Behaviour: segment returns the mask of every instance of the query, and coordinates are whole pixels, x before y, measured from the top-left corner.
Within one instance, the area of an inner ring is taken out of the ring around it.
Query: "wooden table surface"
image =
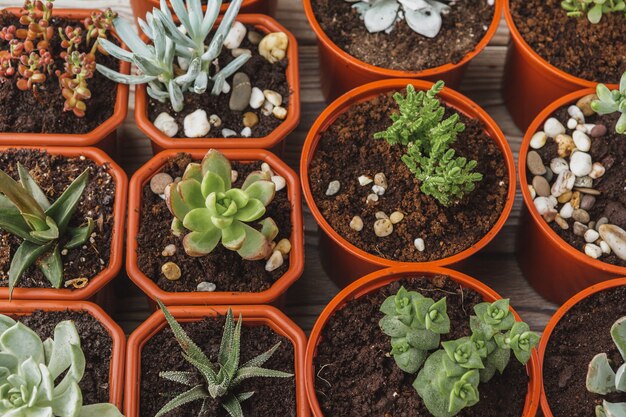
[[[518,189],[512,214],[503,229],[490,245],[467,262],[461,271],[484,282],[505,297],[510,298],[512,305],[522,317],[535,331],[541,331],[557,307],[543,299],[528,284],[522,275],[515,254],[515,239],[523,203]],[[298,170],[301,148],[309,128],[326,105],[320,90],[319,67],[315,35],[308,25],[300,0],[280,0],[276,19],[295,35],[299,42],[301,78],[302,116],[298,128],[286,138],[286,150],[283,157],[292,168]],[[508,140],[517,160],[522,134],[513,123],[503,103],[501,86],[504,62],[509,37],[509,33],[503,18],[497,33],[485,50],[471,62],[460,91],[483,107],[501,127]],[[338,290],[322,269],[318,253],[318,226],[304,203],[304,216],[306,243],[306,259],[305,270],[299,281],[289,290],[284,311],[307,332],[311,329],[320,312]],[[120,144],[118,162],[130,176],[152,156],[150,142],[134,124],[134,95],[131,93],[128,117],[119,132]],[[128,333],[137,327],[149,314],[145,298],[138,288],[122,272],[114,283],[118,306],[113,316]],[[129,20],[132,15],[129,0],[56,0],[55,7],[65,7],[112,8]],[[0,0],[0,7],[22,5],[19,1]]]

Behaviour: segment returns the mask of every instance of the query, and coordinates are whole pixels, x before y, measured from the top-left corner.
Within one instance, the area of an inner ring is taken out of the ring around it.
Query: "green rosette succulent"
[[[275,193],[275,185],[270,179],[270,174],[262,171],[256,171],[249,174],[240,188],[231,188],[231,165],[229,160],[218,151],[213,149],[208,151],[201,164],[193,163],[188,165],[181,181],[169,185],[165,191],[167,206],[175,217],[172,226],[173,233],[177,234],[184,230],[190,231],[184,236],[183,245],[186,253],[191,256],[203,256],[212,252],[220,241],[225,248],[238,252],[241,257],[248,260],[258,260],[266,258],[271,252],[271,243],[278,234],[278,229],[272,218],[266,218],[260,221],[260,231],[248,224],[258,220],[265,214],[267,205],[273,200]]]
[[[616,113],[621,113],[621,114],[616,124],[616,132],[620,134],[626,134],[626,72],[624,72],[620,80],[619,89],[615,90],[611,90],[603,84],[598,84],[596,91],[599,100],[594,100],[591,104],[592,109],[597,113],[601,115]]]
[[[63,321],[55,327],[54,338],[42,342],[38,335],[26,326],[4,315],[0,315],[0,414],[4,417],[124,417],[114,405],[105,403],[90,405],[84,405],[79,383],[83,376],[86,364],[85,357],[80,344],[80,338],[72,321]]]
[[[586,15],[588,20],[593,24],[596,24],[600,22],[604,14],[626,11],[626,2],[623,0],[564,0],[560,3],[562,8],[567,11],[568,16],[577,17]]]

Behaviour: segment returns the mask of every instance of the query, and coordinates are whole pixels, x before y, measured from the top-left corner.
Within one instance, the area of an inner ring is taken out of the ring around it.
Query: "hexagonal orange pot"
[[[93,130],[83,134],[51,133],[26,133],[0,132],[0,145],[27,146],[31,145],[46,146],[96,146],[114,154],[116,147],[116,130],[125,120],[128,108],[128,101],[129,89],[128,85],[118,84],[116,91],[116,97],[113,115]],[[83,19],[90,16],[94,10],[84,9],[58,9],[54,8],[53,16],[71,19]],[[119,71],[124,74],[130,74],[130,64],[122,61]],[[21,8],[8,8],[3,10],[16,16],[20,15]]]
[[[310,417],[310,412],[307,404],[304,377],[304,354],[306,346],[306,337],[300,328],[276,308],[268,306],[244,306],[232,306],[234,316],[242,315],[245,325],[257,326],[264,325],[269,327],[278,334],[283,336],[290,340],[294,347],[295,356],[294,360],[297,412],[297,417]],[[124,413],[126,417],[138,417],[140,413],[141,359],[142,349],[149,340],[163,329],[167,324],[163,313],[159,310],[154,313],[130,335],[128,346],[126,372],[126,382],[124,402]],[[201,307],[175,306],[168,309],[179,322],[192,322],[199,321],[206,317],[213,317],[226,314],[229,307],[223,306]],[[169,352],[173,355],[178,352]],[[275,400],[280,401],[280,397]]]
[[[529,180],[526,173],[526,162],[531,139],[534,133],[541,129],[546,119],[550,117],[561,107],[575,103],[578,99],[586,95],[595,93],[595,89],[586,89],[569,94],[557,100],[544,109],[533,121],[526,132],[519,152],[519,176],[524,205],[522,220],[519,228],[518,247],[517,254],[523,274],[536,291],[548,300],[558,303],[562,303],[581,290],[592,285],[608,279],[626,275],[626,267],[622,267],[591,258],[562,239],[545,221],[535,207],[528,188]]]
[[[511,33],[511,40],[506,59],[503,87],[503,93],[507,108],[517,126],[522,130],[526,130],[538,113],[552,102],[569,93],[585,88],[595,88],[598,82],[585,80],[571,75],[553,66],[537,54],[526,42],[516,27],[511,13],[510,0],[504,0],[504,13],[506,21]],[[616,84],[610,88],[617,88]]]
[[[421,80],[403,79],[389,79],[364,85],[345,94],[326,108],[314,123],[304,143],[300,165],[300,173],[305,199],[320,228],[320,242],[319,246],[321,259],[326,271],[334,282],[341,287],[364,275],[386,267],[418,264],[413,262],[402,262],[386,259],[369,253],[357,247],[336,232],[323,216],[314,199],[309,182],[309,166],[313,159],[322,133],[328,129],[342,113],[346,112],[351,106],[357,103],[370,100],[380,94],[405,88],[410,83],[418,90],[427,90],[432,86],[431,82]],[[480,121],[485,127],[487,133],[496,143],[502,152],[508,172],[509,184],[505,206],[498,220],[491,230],[474,245],[455,255],[434,261],[419,263],[428,266],[447,266],[457,264],[481,250],[498,234],[510,214],[514,201],[516,184],[514,159],[506,138],[494,120],[479,106],[461,94],[448,88],[444,88],[439,95],[442,102],[469,117]]]
[[[606,281],[589,287],[578,293],[564,303],[551,318],[542,335],[539,347],[539,359],[542,369],[548,343],[555,328],[563,317],[578,303],[587,298],[593,295],[609,289],[626,286],[626,278],[620,278]],[[545,417],[553,417],[545,391],[542,377],[541,386],[541,409]],[[589,324],[593,327],[593,322]]]
[[[292,247],[289,257],[289,269],[269,289],[259,292],[169,292],[162,289],[139,269],[137,259],[137,237],[141,219],[142,189],[169,159],[182,152],[190,153],[195,160],[202,160],[207,150],[182,149],[164,151],[155,156],[138,170],[131,179],[127,234],[126,264],[128,276],[152,300],[159,299],[166,305],[216,305],[269,304],[279,299],[285,292],[300,276],[304,269],[304,237],[300,190],[298,178],[294,171],[273,154],[265,150],[219,149],[230,161],[262,161],[268,163],[274,172],[286,179],[287,183],[286,189],[291,206],[292,233],[289,239]]]
[[[90,277],[88,285],[81,289],[31,288],[15,288],[12,295],[12,300],[52,300],[73,301],[89,299],[107,284],[116,277],[122,266],[124,227],[128,187],[128,180],[124,170],[120,167],[102,150],[95,148],[19,146],[0,146],[0,153],[9,149],[17,148],[24,149],[41,149],[53,155],[60,155],[68,157],[75,157],[84,156],[100,165],[107,165],[111,176],[116,184],[113,218],[115,222],[112,229],[110,258],[109,263],[101,272],[94,277]],[[9,296],[9,287],[0,287],[0,299],[7,300]]]
[[[290,92],[287,117],[269,135],[259,138],[232,137],[228,138],[170,138],[158,129],[148,117],[148,98],[146,85],[137,85],[135,97],[135,118],[137,125],[152,141],[153,149],[155,153],[165,149],[207,149],[211,148],[228,149],[234,148],[241,149],[268,149],[276,147],[286,136],[296,128],[300,120],[300,83],[298,57],[298,46],[296,38],[290,32],[271,17],[258,14],[238,15],[236,20],[244,24],[255,26],[263,33],[278,32],[283,32],[287,34],[289,41],[287,53],[288,64],[286,74]]]
[[[394,70],[375,66],[362,61],[350,55],[335,44],[325,33],[317,20],[310,0],[303,0],[304,7],[307,19],[317,37],[320,59],[320,71],[323,94],[327,101],[331,101],[352,89],[371,82],[391,78],[416,78],[435,82],[443,79],[451,88],[458,88],[468,64],[475,57],[485,48],[497,31],[501,17],[504,0],[495,0],[494,15],[487,32],[474,49],[468,53],[457,64],[449,63],[441,66],[420,71],[410,71]]]
[[[126,338],[124,333],[117,323],[110,318],[102,309],[93,303],[82,301],[20,301],[14,302],[0,301],[0,314],[21,316],[25,315],[29,315],[38,310],[51,311],[63,311],[67,310],[81,312],[86,312],[100,322],[112,339],[112,350],[110,362],[109,385],[110,398],[109,402],[122,409],[122,401],[124,378],[124,372],[126,345]]]
[[[346,287],[336,296],[331,301],[322,312],[315,324],[309,338],[306,351],[305,364],[305,378],[307,397],[311,408],[315,417],[324,417],[318,401],[315,386],[316,374],[313,362],[317,352],[317,348],[321,340],[323,329],[335,312],[341,309],[350,301],[364,296],[399,279],[418,276],[424,276],[431,277],[439,275],[444,275],[455,281],[461,286],[475,291],[481,295],[486,302],[493,302],[502,298],[499,294],[479,281],[469,276],[449,269],[426,265],[411,265],[388,268],[365,276]],[[528,390],[522,417],[535,417],[540,402],[541,376],[538,355],[534,349],[531,358],[527,365],[527,372],[529,377]],[[521,317],[511,308],[515,318],[519,321]]]

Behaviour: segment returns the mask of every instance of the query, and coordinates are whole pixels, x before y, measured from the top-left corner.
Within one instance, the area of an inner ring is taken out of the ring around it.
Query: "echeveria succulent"
[[[273,200],[275,193],[275,185],[271,180],[269,172],[255,171],[249,174],[240,188],[231,188],[231,163],[221,152],[212,149],[208,151],[201,164],[193,163],[188,165],[181,181],[169,185],[165,191],[166,202],[171,212],[176,218],[172,226],[175,233],[180,232],[181,226],[190,232],[184,238],[183,244],[187,254],[191,256],[203,256],[212,252],[219,242],[229,250],[237,251],[242,258],[250,260],[265,259],[271,252],[270,242],[278,235],[278,228],[272,218],[266,218],[260,221],[260,231],[247,224],[259,220],[266,212],[266,206]]]
[[[38,335],[26,326],[4,315],[0,315],[0,414],[4,417],[124,417],[115,406],[107,403],[88,405],[84,405],[79,383],[83,376],[86,364],[84,354],[81,348],[80,338],[72,321],[63,321],[55,327],[54,338],[42,342]]]
[[[592,24],[596,24],[601,21],[603,14],[626,11],[626,2],[623,0],[563,0],[561,3],[562,8],[567,11],[568,16],[579,17],[585,15]]]
[[[610,90],[603,84],[598,84],[597,91],[598,100],[594,100],[591,104],[592,109],[597,113],[601,115],[615,113],[621,113],[621,114],[616,124],[616,132],[620,134],[626,134],[626,72],[624,72],[620,80],[619,89],[615,90]]]

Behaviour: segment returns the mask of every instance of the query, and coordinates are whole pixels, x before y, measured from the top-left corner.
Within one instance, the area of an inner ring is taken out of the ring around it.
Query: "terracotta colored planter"
[[[352,244],[334,230],[321,213],[314,199],[309,182],[309,166],[313,159],[322,133],[328,129],[338,117],[356,103],[367,101],[382,93],[402,89],[409,83],[415,86],[417,90],[428,90],[433,84],[427,81],[406,79],[391,79],[371,83],[355,89],[344,95],[331,104],[317,119],[310,130],[304,144],[300,164],[300,175],[306,201],[320,228],[320,254],[322,263],[333,281],[342,287],[362,276],[377,270],[391,266],[414,265],[416,263],[394,261],[370,254]],[[438,95],[444,103],[463,114],[484,124],[487,134],[493,138],[503,154],[509,174],[509,186],[505,206],[497,222],[484,237],[471,247],[455,255],[430,262],[420,263],[429,266],[445,266],[457,264],[479,251],[495,237],[506,221],[513,206],[516,184],[514,159],[506,139],[498,126],[484,110],[464,96],[447,87]]]
[[[117,323],[110,318],[102,309],[93,303],[81,301],[22,301],[16,302],[0,301],[0,314],[11,315],[29,315],[38,310],[53,311],[62,311],[69,310],[71,311],[86,312],[99,321],[102,326],[106,329],[112,340],[112,351],[110,364],[109,385],[110,397],[109,402],[122,409],[122,402],[124,378],[125,353],[126,349],[126,338],[124,333]]]
[[[269,304],[278,299],[302,274],[304,267],[304,237],[300,189],[297,175],[280,159],[267,150],[246,150],[240,149],[220,150],[229,160],[244,161],[260,161],[267,162],[273,171],[287,180],[286,189],[291,206],[292,234],[289,239],[292,247],[289,257],[289,269],[268,289],[261,292],[169,292],[163,290],[139,269],[137,259],[137,242],[136,238],[140,225],[142,198],[142,189],[170,158],[181,152],[190,153],[194,159],[200,160],[206,155],[206,150],[181,149],[163,151],[142,166],[131,179],[128,224],[128,233],[126,257],[126,265],[129,276],[151,299],[159,299],[166,305],[216,305]]]
[[[522,271],[529,282],[544,298],[557,303],[562,303],[578,292],[589,286],[608,279],[626,275],[626,267],[622,267],[591,258],[581,251],[573,247],[557,235],[539,213],[535,207],[528,188],[529,180],[526,173],[526,162],[530,141],[534,133],[541,129],[546,119],[550,118],[561,107],[574,103],[583,96],[594,93],[596,89],[587,89],[567,95],[552,103],[539,114],[531,124],[526,132],[519,154],[519,177],[525,207],[521,222],[517,253]]]
[[[626,278],[621,278],[603,282],[589,287],[578,293],[564,303],[551,318],[542,335],[539,347],[539,360],[542,368],[543,367],[544,359],[549,340],[555,328],[559,322],[576,304],[589,297],[597,293],[617,287],[626,286]],[[542,411],[545,417],[553,417],[545,392],[542,377],[541,396],[540,402]]]
[[[128,85],[117,84],[116,97],[113,115],[93,130],[87,133],[81,134],[53,133],[24,133],[4,132],[0,133],[0,145],[27,146],[31,145],[46,146],[97,146],[112,154],[116,149],[116,129],[123,123],[127,114],[129,89]],[[53,16],[71,19],[83,19],[90,16],[94,10],[84,9],[58,9],[54,8]],[[130,74],[130,64],[122,61],[119,71],[124,74]],[[16,16],[20,15],[21,8],[8,8],[4,10]]]
[[[310,413],[306,398],[304,374],[304,357],[306,346],[306,338],[302,330],[281,312],[272,306],[232,306],[234,317],[242,314],[245,325],[255,326],[264,325],[268,326],[274,331],[290,340],[294,347],[295,356],[294,360],[297,412],[297,417],[309,417]],[[154,313],[131,334],[128,345],[126,373],[126,383],[124,401],[124,413],[126,417],[138,417],[140,413],[141,361],[142,349],[149,340],[163,329],[167,324],[163,313],[159,310]],[[201,307],[175,306],[168,309],[179,322],[192,322],[199,321],[206,317],[215,317],[219,315],[226,315],[229,307],[225,306]],[[280,397],[275,400],[280,401]]]
[[[318,401],[315,386],[316,375],[313,360],[316,355],[317,347],[321,340],[323,329],[335,312],[341,309],[350,301],[361,297],[389,284],[405,277],[446,275],[464,287],[475,291],[482,295],[484,300],[488,302],[493,302],[502,297],[493,290],[470,276],[448,269],[427,265],[416,265],[412,266],[399,266],[382,270],[368,275],[351,284],[334,297],[322,312],[315,324],[309,338],[306,352],[305,365],[305,378],[308,401],[315,417],[324,417]],[[528,391],[522,417],[535,417],[539,404],[541,381],[541,376],[537,352],[533,351],[531,359],[526,366],[529,377]],[[511,310],[519,322],[520,318],[512,308]]]
[[[298,46],[296,38],[273,18],[263,15],[254,14],[250,15],[239,15],[236,20],[244,24],[254,26],[264,33],[277,32],[285,32],[290,40],[287,52],[288,65],[286,70],[287,80],[291,93],[287,107],[288,113],[286,119],[267,136],[258,138],[231,137],[227,138],[170,138],[158,129],[148,117],[148,97],[145,85],[138,85],[136,89],[135,102],[135,118],[137,125],[152,141],[153,149],[155,153],[165,149],[207,149],[211,148],[228,149],[233,148],[244,149],[259,148],[268,149],[273,148],[277,145],[292,131],[296,128],[300,120],[300,82],[298,60]]]
[[[435,82],[442,79],[451,89],[459,87],[468,63],[485,48],[497,31],[501,17],[504,0],[495,0],[493,19],[485,35],[476,47],[455,64],[450,63],[437,67],[420,71],[411,71],[395,70],[378,67],[362,61],[350,55],[335,44],[325,33],[316,19],[311,2],[311,0],[303,0],[304,7],[307,19],[317,37],[320,59],[320,70],[322,89],[325,99],[330,102],[352,89],[371,82],[392,78],[416,78]]]
[[[120,167],[106,154],[102,150],[94,148],[52,147],[21,146],[17,148],[34,149],[42,149],[53,155],[62,155],[68,157],[75,157],[84,156],[98,164],[110,166],[109,172],[116,185],[115,199],[113,216],[115,222],[112,228],[110,262],[101,272],[94,277],[90,277],[88,285],[81,289],[29,288],[15,287],[12,296],[13,300],[61,300],[70,301],[85,300],[95,295],[101,289],[116,277],[122,266],[124,226],[128,188],[128,180],[124,170]],[[0,299],[7,300],[9,296],[9,287],[0,287]],[[15,146],[0,146],[0,152],[15,148]]]
[[[595,87],[597,82],[585,80],[571,75],[553,66],[537,54],[526,42],[516,27],[510,10],[510,0],[504,0],[504,15],[511,33],[511,42],[509,46],[505,67],[503,86],[503,93],[507,108],[515,123],[524,132],[539,112],[552,102],[569,93],[585,88]],[[616,89],[616,85],[611,85]]]

